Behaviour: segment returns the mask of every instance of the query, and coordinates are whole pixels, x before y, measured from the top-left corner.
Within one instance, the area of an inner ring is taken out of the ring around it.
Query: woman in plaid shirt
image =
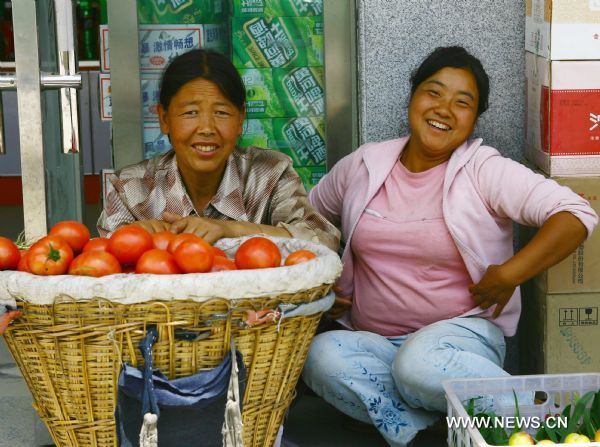
[[[166,230],[193,233],[212,243],[221,238],[261,233],[274,236],[299,238],[319,242],[337,251],[339,243],[339,231],[317,212],[308,202],[305,190],[288,157],[278,152],[251,147],[245,148],[236,147],[245,116],[245,88],[237,70],[224,55],[210,50],[196,49],[176,57],[167,68],[162,79],[158,109],[161,131],[169,136],[173,151],[122,169],[109,178],[107,199],[98,223],[99,234],[108,236],[122,225],[134,223],[151,232]]]

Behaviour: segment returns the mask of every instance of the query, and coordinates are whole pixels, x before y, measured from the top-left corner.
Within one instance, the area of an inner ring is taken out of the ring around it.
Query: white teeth
[[[442,130],[450,130],[450,127],[442,123],[436,121],[430,120],[426,121],[432,126]]]
[[[206,146],[194,145],[193,148],[201,152],[209,152],[213,151],[216,147],[217,146]]]

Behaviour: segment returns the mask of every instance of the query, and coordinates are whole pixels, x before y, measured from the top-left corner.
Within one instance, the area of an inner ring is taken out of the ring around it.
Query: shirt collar
[[[248,220],[244,205],[243,194],[243,185],[241,175],[240,163],[238,151],[236,149],[228,158],[221,182],[216,193],[207,206],[209,210],[208,215],[210,215],[210,207],[214,208],[218,213],[230,219],[247,221]],[[187,191],[176,162],[176,156],[171,157],[167,162],[168,175],[172,177],[173,184],[176,185],[175,190],[180,190],[183,196],[183,203],[188,215],[194,212],[200,216],[205,215],[202,210],[195,210],[193,203]]]

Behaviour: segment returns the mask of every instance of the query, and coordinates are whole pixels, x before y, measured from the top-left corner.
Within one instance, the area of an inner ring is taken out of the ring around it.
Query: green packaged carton
[[[273,136],[273,124],[271,119],[245,119],[243,126],[243,132],[238,141],[238,145],[241,147],[253,146],[267,149],[272,148],[274,139]]]
[[[221,24],[207,24],[203,25],[204,32],[203,35],[203,42],[202,47],[220,52],[230,58],[229,34],[229,30],[226,23]]]
[[[323,69],[319,67],[296,67],[294,68],[272,69],[266,68],[238,69],[246,88],[247,99],[246,106],[246,113],[249,118],[271,118],[301,116],[317,116],[325,114],[325,98],[323,84]]]
[[[240,69],[238,70],[246,88],[246,116],[249,118],[261,118],[280,117],[287,116],[279,97],[276,92],[274,87],[272,75],[272,69],[261,69],[253,68],[251,69]]]
[[[326,153],[325,132],[324,128],[325,122],[323,117],[294,117],[284,118],[246,119],[243,126],[243,133],[237,144],[242,147],[252,146],[279,151],[289,156],[292,160],[294,166],[307,167],[326,167]]]
[[[232,61],[237,68],[269,68],[315,66],[323,66],[323,26],[322,17],[276,17],[269,19],[260,17],[251,19],[239,18],[232,18],[232,44],[233,54]]]
[[[325,113],[324,73],[322,67],[299,67],[290,69],[273,69],[273,83],[277,96],[283,105],[285,116],[319,116]]]
[[[100,0],[100,24],[106,24],[108,23],[107,12],[107,0]]]
[[[141,24],[202,24],[221,23],[226,21],[228,13],[228,0],[137,0],[138,14],[138,22]]]
[[[293,16],[321,16],[323,12],[323,0],[232,0],[232,12],[234,16],[245,17],[264,17]]]
[[[294,168],[300,177],[305,188],[307,192],[315,186],[321,179],[326,173],[326,168],[323,166],[316,167],[296,167]]]
[[[277,118],[273,119],[273,128],[274,146],[273,148],[291,157],[295,166],[326,166],[325,122],[323,117],[295,117],[293,118]]]

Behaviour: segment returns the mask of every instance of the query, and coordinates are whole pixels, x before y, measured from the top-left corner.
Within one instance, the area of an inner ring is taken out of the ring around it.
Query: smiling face
[[[197,78],[183,85],[172,98],[166,111],[159,103],[158,109],[161,132],[168,134],[177,158],[177,163],[184,179],[209,179],[218,183],[224,170],[228,158],[236,146],[237,140],[242,131],[242,126],[244,118],[244,111],[239,109],[225,97],[217,85],[211,81],[201,78]]]
[[[459,68],[445,67],[423,81],[416,89],[411,99],[408,112],[408,118],[411,131],[410,139],[402,157],[402,161],[409,169],[422,171],[442,163],[449,159],[453,151],[457,148],[470,136],[476,123],[479,94],[475,78],[469,70]]]

